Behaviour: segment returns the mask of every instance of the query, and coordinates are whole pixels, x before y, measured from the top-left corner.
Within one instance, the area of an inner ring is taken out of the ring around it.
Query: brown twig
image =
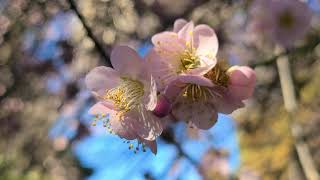
[[[75,13],[83,25],[84,28],[87,34],[92,40],[94,43],[97,50],[100,54],[106,61],[106,65],[110,67],[112,67],[112,65],[109,56],[104,49],[102,43],[101,45],[91,29],[87,23],[86,24],[85,18],[80,12],[73,0],[68,0],[69,6],[70,4],[70,9],[72,9]]]

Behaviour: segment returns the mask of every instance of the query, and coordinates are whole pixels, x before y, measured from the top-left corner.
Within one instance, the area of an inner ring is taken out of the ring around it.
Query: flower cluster
[[[174,24],[174,31],[166,31],[152,36],[152,42],[154,46],[143,60],[134,50],[125,46],[116,47],[111,53],[111,62],[114,68],[104,67],[95,67],[86,77],[87,86],[97,98],[99,102],[90,109],[90,113],[96,115],[98,119],[102,119],[111,132],[129,141],[137,140],[137,145],[130,144],[128,148],[138,152],[140,147],[144,152],[147,145],[153,153],[157,153],[156,139],[161,133],[166,124],[173,121],[185,121],[191,126],[195,126],[200,129],[209,129],[215,124],[219,113],[229,114],[244,105],[242,101],[250,97],[254,90],[256,77],[254,72],[251,68],[244,66],[235,66],[229,67],[222,61],[218,61],[216,57],[218,50],[218,39],[213,29],[206,25],[200,25],[194,26],[193,22],[188,22],[179,18]]]
[[[285,47],[291,47],[295,41],[301,38],[306,33],[310,26],[312,15],[312,11],[308,8],[307,4],[298,0],[255,0],[253,4],[250,9],[250,13],[252,18],[251,22],[249,26],[254,32],[265,34],[275,42]]]

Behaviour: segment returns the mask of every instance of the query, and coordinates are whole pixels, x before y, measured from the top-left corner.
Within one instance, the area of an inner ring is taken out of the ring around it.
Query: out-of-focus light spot
[[[91,49],[95,46],[94,45],[93,41],[89,38],[84,38],[82,42],[83,47],[86,49]]]
[[[69,141],[68,140],[66,137],[59,137],[53,140],[53,146],[56,151],[61,151],[65,150],[67,146]]]
[[[11,46],[8,44],[4,43],[0,48],[0,65],[3,65],[7,63],[11,55]]]
[[[104,31],[102,37],[103,41],[107,44],[111,44],[114,43],[116,36],[116,32],[113,30],[109,28],[105,30]]]
[[[6,111],[13,112],[17,112],[21,111],[24,107],[24,104],[22,100],[18,98],[9,98],[5,100],[4,103],[3,107]]]

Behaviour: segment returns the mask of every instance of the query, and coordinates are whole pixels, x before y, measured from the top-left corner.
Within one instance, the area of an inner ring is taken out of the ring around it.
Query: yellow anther
[[[194,48],[190,48],[192,49],[187,49],[180,55],[180,59],[182,66],[182,71],[183,71],[196,68],[200,66],[200,60],[198,56],[196,55],[195,50]]]
[[[133,148],[133,144],[130,144],[129,147],[129,149],[132,149]]]
[[[131,110],[132,109],[136,108],[141,101],[141,99],[144,93],[144,88],[142,83],[138,81],[132,80],[128,78],[122,78],[122,80],[118,87],[108,90],[107,90],[105,95],[103,98],[107,100],[112,100],[115,105],[119,110],[117,114],[120,118],[123,114]]]

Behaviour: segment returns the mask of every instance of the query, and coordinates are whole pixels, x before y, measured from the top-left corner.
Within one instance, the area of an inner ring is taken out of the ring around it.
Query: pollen
[[[119,86],[109,90],[107,90],[105,96],[103,97],[104,99],[113,101],[113,102],[119,110],[118,116],[122,118],[123,114],[129,111],[138,107],[138,106],[141,102],[142,97],[144,93],[144,87],[142,83],[138,81],[127,78],[122,78],[120,83]]]
[[[102,121],[103,125],[103,127],[107,129],[107,131],[111,134],[113,133],[110,123],[110,119],[109,114],[107,115],[103,113],[102,114],[98,114],[94,116],[96,117],[94,118],[92,123],[91,124],[92,126],[96,126],[98,121]]]
[[[138,140],[132,140],[130,141],[125,141],[122,143],[130,143],[128,147],[129,150],[134,150],[132,151],[136,154],[141,150],[143,151],[141,152],[146,152],[146,145]],[[135,144],[137,145],[134,145]]]

